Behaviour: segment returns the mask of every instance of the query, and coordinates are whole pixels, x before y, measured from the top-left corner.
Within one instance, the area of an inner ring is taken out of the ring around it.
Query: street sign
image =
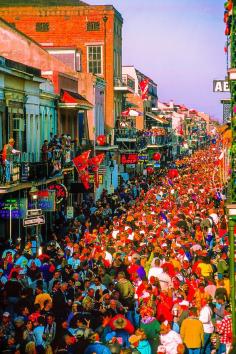
[[[43,215],[39,215],[41,216],[32,217],[23,219],[23,226],[26,227],[31,227],[39,225],[45,224],[45,216]]]
[[[73,206],[67,206],[67,217],[68,219],[72,219],[74,216],[74,210]]]
[[[230,92],[229,82],[226,80],[213,80],[213,92]]]
[[[35,217],[42,215],[42,209],[30,209],[28,210],[27,210],[26,214],[26,218]]]

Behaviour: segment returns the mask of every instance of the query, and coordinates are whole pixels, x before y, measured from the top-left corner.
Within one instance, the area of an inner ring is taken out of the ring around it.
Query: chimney
[[[169,106],[172,110],[174,108],[174,104],[173,100],[170,100],[169,102]]]

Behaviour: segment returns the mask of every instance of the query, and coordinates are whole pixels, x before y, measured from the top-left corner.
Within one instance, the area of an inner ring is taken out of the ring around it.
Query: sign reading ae
[[[226,80],[213,80],[213,92],[230,92],[229,82]]]

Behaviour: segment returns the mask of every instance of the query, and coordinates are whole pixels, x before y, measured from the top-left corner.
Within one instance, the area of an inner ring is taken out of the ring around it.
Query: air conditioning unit
[[[21,118],[13,118],[13,131],[24,131],[24,120]]]

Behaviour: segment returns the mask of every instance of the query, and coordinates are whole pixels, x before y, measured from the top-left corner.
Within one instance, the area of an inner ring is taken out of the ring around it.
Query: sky
[[[133,65],[156,82],[158,86],[158,94],[160,102],[167,102],[172,99],[178,104],[184,104],[188,107],[210,114],[215,119],[222,120],[222,105],[219,101],[228,95],[223,93],[213,93],[213,79],[224,79],[227,74],[226,57],[224,50],[226,39],[224,34],[225,26],[223,20],[225,0],[95,0],[87,0],[86,3],[99,5],[104,4],[113,5],[122,15],[124,20],[123,29],[123,65]]]

